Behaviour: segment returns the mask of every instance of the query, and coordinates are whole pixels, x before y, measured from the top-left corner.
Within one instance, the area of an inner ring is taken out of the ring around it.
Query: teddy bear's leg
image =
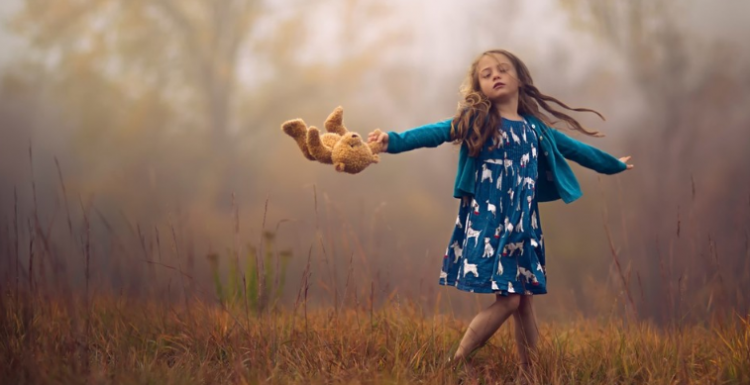
[[[314,127],[310,127],[307,133],[307,147],[310,152],[314,158],[323,163],[332,164],[332,150],[324,145],[321,139],[319,129],[313,126]]]
[[[300,149],[305,157],[310,160],[316,160],[311,154],[308,149],[307,142],[307,126],[302,119],[296,119],[282,123],[282,131],[292,137],[297,143]]]
[[[338,134],[342,136],[346,134],[348,131],[343,124],[343,108],[339,105],[328,117],[325,122],[325,127],[327,131]]]

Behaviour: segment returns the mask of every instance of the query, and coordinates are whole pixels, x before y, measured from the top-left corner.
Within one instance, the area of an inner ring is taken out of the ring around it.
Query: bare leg
[[[520,302],[520,295],[516,294],[510,294],[506,297],[501,295],[496,295],[496,299],[494,303],[474,317],[464,335],[454,356],[454,360],[464,359],[473,351],[482,345],[493,335],[506,319],[518,309]]]
[[[520,362],[520,368],[523,373],[528,373],[530,362],[530,356],[535,349],[538,341],[538,328],[536,323],[535,314],[533,310],[533,296],[529,295],[525,295],[521,297],[518,309],[514,314],[515,336]]]

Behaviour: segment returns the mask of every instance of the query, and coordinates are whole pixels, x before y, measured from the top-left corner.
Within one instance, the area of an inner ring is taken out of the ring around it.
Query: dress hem
[[[546,288],[542,287],[538,287],[531,286],[531,289],[526,289],[523,293],[515,292],[509,292],[506,290],[494,290],[488,287],[483,287],[471,286],[460,283],[461,282],[456,283],[455,281],[451,282],[447,282],[443,279],[440,279],[438,283],[442,286],[447,286],[454,287],[459,290],[467,292],[483,294],[499,294],[506,296],[509,294],[536,295],[542,295],[547,294]]]

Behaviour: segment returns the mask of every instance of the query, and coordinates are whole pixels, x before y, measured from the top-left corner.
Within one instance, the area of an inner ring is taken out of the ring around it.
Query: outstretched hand
[[[627,163],[631,156],[625,156],[620,158],[619,159],[619,160],[627,165],[627,170],[631,169],[635,166],[633,164],[629,164]]]
[[[389,137],[387,133],[377,130],[373,131],[368,134],[368,143],[377,142],[381,143],[382,145],[382,151],[384,152],[387,150]]]

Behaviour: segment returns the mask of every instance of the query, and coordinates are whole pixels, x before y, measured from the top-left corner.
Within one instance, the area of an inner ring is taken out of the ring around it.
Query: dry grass
[[[148,242],[139,225],[129,227],[134,239],[124,243],[96,209],[79,199],[82,217],[74,227],[66,200],[67,231],[55,232],[75,245],[68,249],[53,242],[52,230],[57,216],[48,221],[38,215],[36,205],[26,217],[19,215],[17,196],[5,226],[0,231],[0,307],[0,384],[416,384],[505,384],[519,381],[512,325],[507,324],[464,365],[454,369],[448,362],[467,325],[439,307],[440,293],[432,310],[421,309],[417,299],[402,300],[388,289],[375,296],[375,277],[369,277],[370,287],[352,284],[363,277],[353,277],[351,257],[344,278],[337,277],[336,263],[330,236],[338,232],[318,224],[316,194],[316,243],[322,248],[321,260],[313,261],[311,247],[300,282],[292,284],[297,297],[293,304],[277,300],[285,281],[286,264],[284,251],[279,252],[272,235],[279,231],[261,233],[257,249],[251,247],[242,274],[240,259],[239,211],[233,203],[235,246],[227,252],[228,283],[220,275],[218,254],[209,254],[209,267],[215,293],[188,274],[196,271],[191,243],[173,226],[161,237],[157,227]],[[706,306],[692,290],[692,301],[705,309],[694,322],[684,322],[685,312],[666,307],[669,315],[656,328],[641,314],[631,292],[630,269],[622,266],[605,214],[605,227],[619,280],[620,295],[613,301],[629,305],[605,318],[540,324],[540,346],[532,361],[531,384],[750,384],[750,320],[741,287],[750,277],[746,264],[741,281],[730,284],[720,273],[716,247],[710,248],[715,267],[707,270],[703,286],[711,292]],[[136,266],[122,273],[135,277],[130,286],[142,289],[134,293],[115,293],[119,286],[93,261],[108,249],[97,244],[91,220],[95,212],[108,231],[112,254],[105,254],[116,270]],[[664,268],[659,271],[670,305],[690,302],[682,297],[681,274],[673,291],[673,273]],[[307,293],[314,284],[325,288],[332,300],[315,305]],[[311,262],[317,262],[323,272],[311,282]],[[738,295],[728,298],[732,284],[736,286]],[[58,165],[62,193],[67,191]],[[750,256],[746,237],[744,256]],[[177,274],[168,280],[163,271]],[[63,269],[74,258],[70,271]]]
[[[3,296],[0,329],[0,384],[54,383],[181,384],[227,383],[236,384],[298,384],[321,383],[366,384],[454,383],[479,384],[512,383],[516,376],[516,355],[510,325],[506,325],[472,358],[471,365],[452,370],[446,362],[466,325],[448,317],[426,317],[414,305],[391,302],[372,313],[366,308],[347,308],[338,312],[322,309],[308,312],[275,311],[254,319],[242,312],[193,300],[188,307],[129,300],[123,297],[102,296],[89,305],[71,299],[19,297],[8,291]],[[533,384],[750,384],[750,319],[737,317],[731,324],[720,327],[696,326],[673,332],[661,331],[644,323],[629,327],[618,321],[579,320],[565,325],[546,324],[541,326],[541,341],[533,372]]]

